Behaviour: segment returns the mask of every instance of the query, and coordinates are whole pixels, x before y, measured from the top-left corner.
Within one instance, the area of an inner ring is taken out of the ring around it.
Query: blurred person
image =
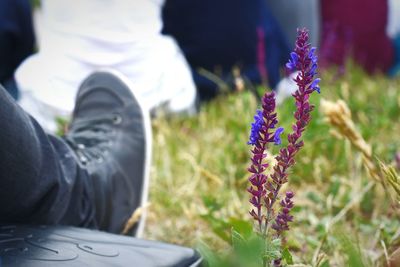
[[[22,61],[27,57],[33,53],[34,47],[34,36],[32,23],[31,8],[29,0],[0,0],[0,78],[0,82],[12,96],[16,99],[18,98],[18,90],[14,78],[14,72]]]
[[[320,55],[323,65],[332,64],[343,66],[347,57],[350,56],[354,58],[355,62],[362,66],[367,72],[372,73],[378,71],[385,72],[392,66],[394,57],[394,51],[392,43],[386,32],[388,17],[388,2],[380,0],[337,0],[333,1],[329,0],[321,0],[322,20],[322,38]]]
[[[165,5],[163,13],[164,25],[163,33],[171,35],[176,39],[184,53],[191,67],[192,73],[201,99],[206,100],[215,96],[219,90],[218,82],[208,77],[205,73],[211,73],[230,85],[237,85],[235,78],[239,67],[241,76],[252,83],[268,83],[271,88],[275,87],[281,76],[281,68],[286,62],[290,49],[286,38],[280,28],[278,23],[263,0],[248,1],[244,0],[168,0]]]
[[[395,53],[395,58],[393,66],[389,71],[389,75],[392,76],[399,76],[400,74],[400,1],[396,0],[389,0],[389,14],[388,19],[387,32],[390,38],[392,39],[394,47]]]
[[[320,28],[321,19],[320,0],[282,0],[278,1],[274,0],[267,0],[268,5],[271,10],[272,14],[276,17],[289,41],[289,44],[294,45],[296,38],[297,28],[306,27],[310,32],[310,41],[313,46],[319,46]]]
[[[160,33],[162,27],[161,10],[164,0],[84,0],[74,3],[63,0],[42,0],[38,26],[38,34],[39,52],[25,60],[17,71],[16,76],[17,84],[21,91],[20,105],[34,117],[47,131],[55,131],[56,127],[55,118],[60,117],[66,117],[70,115],[73,108],[78,86],[88,74],[98,69],[111,68],[119,71],[129,78],[134,84],[134,89],[142,98],[147,109],[151,110],[161,107],[167,112],[193,112],[196,91],[190,72],[184,57],[173,39]]]
[[[268,7],[271,9],[272,14],[276,17],[289,41],[292,46],[294,46],[297,34],[297,29],[300,28],[305,27],[310,30],[310,39],[311,45],[315,47],[319,46],[320,38],[321,19],[320,0],[282,0],[278,1],[274,0],[267,0]],[[297,86],[293,79],[297,76],[297,73],[292,73],[280,80],[275,89],[277,92],[276,99],[278,104],[282,104],[284,100],[288,98],[297,90]]]
[[[387,32],[388,36],[393,39],[400,34],[400,1],[396,0],[388,0],[388,15]]]

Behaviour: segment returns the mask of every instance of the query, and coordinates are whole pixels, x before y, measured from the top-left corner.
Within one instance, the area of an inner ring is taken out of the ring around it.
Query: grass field
[[[373,266],[385,261],[385,253],[389,254],[400,242],[400,206],[394,201],[389,189],[384,190],[380,184],[369,184],[372,180],[363,167],[361,154],[345,139],[337,138],[321,113],[319,107],[321,98],[329,100],[343,99],[351,109],[357,128],[373,149],[374,155],[387,164],[393,163],[396,152],[400,151],[400,80],[390,80],[382,76],[369,77],[357,68],[349,66],[345,75],[339,78],[331,71],[322,75],[321,94],[314,94],[310,100],[317,106],[313,113],[313,119],[304,136],[305,147],[297,156],[297,165],[292,170],[288,187],[296,192],[294,213],[295,219],[287,239],[296,262],[312,266]],[[229,220],[246,220],[250,222],[248,196],[246,191],[248,174],[246,170],[249,163],[249,148],[246,144],[257,101],[248,91],[220,97],[203,106],[199,115],[191,118],[157,119],[153,122],[154,138],[153,161],[151,176],[150,204],[145,237],[195,247],[202,241],[215,251],[221,253],[229,249]],[[278,117],[287,130],[293,120],[294,103],[291,97],[278,107]],[[363,262],[355,258],[358,253]],[[277,148],[273,148],[272,153],[277,153]]]

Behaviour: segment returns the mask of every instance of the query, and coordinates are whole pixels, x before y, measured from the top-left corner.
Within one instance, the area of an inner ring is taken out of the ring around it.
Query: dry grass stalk
[[[351,112],[347,105],[343,100],[339,100],[335,102],[330,101],[321,99],[320,106],[321,110],[325,117],[328,123],[335,127],[335,128],[341,136],[349,140],[353,146],[363,154],[363,162],[369,174],[377,181],[382,182],[382,178],[380,174],[376,165],[373,160],[373,155],[371,146],[367,143],[359,132],[356,128],[352,118]]]
[[[379,161],[380,167],[380,168],[386,179],[386,180],[391,186],[396,193],[397,195],[397,200],[400,201],[400,177],[393,166],[388,166],[383,163],[384,162]]]
[[[145,205],[140,207],[135,210],[125,224],[123,231],[122,230],[121,234],[125,235],[129,233],[129,232],[136,224],[140,219],[145,210],[150,206],[150,203],[146,203]]]
[[[384,185],[387,181],[397,194],[397,200],[400,201],[400,177],[396,172],[394,167],[385,165],[385,164],[378,160],[381,172],[377,171],[379,170],[373,159],[373,155],[371,147],[363,138],[359,132],[357,131],[354,123],[351,117],[351,111],[343,100],[338,100],[337,103],[321,99],[321,110],[324,114],[327,120],[339,133],[343,137],[349,140],[354,147],[355,147],[363,154],[364,164],[370,175],[375,179]],[[397,248],[390,256],[386,255],[386,265],[390,267],[400,266],[400,248]]]
[[[395,192],[397,196],[397,200],[400,204],[400,177],[393,166],[388,166],[383,163],[383,162],[379,161],[381,171],[386,179],[386,180],[393,189]],[[400,248],[397,248],[390,256],[388,260],[388,264],[386,264],[390,267],[400,266]]]
[[[396,267],[400,266],[400,248],[399,248],[393,252],[390,257],[388,261],[389,261],[388,263],[388,267]]]

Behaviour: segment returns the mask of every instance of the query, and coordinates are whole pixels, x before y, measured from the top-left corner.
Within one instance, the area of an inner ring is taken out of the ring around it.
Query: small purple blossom
[[[281,267],[282,265],[282,259],[276,259],[273,261],[274,267]]]
[[[283,232],[289,230],[289,226],[288,223],[293,221],[293,216],[290,215],[290,212],[294,205],[292,198],[294,197],[294,193],[292,191],[288,191],[287,193],[286,191],[286,197],[280,203],[281,209],[275,219],[275,223],[271,227],[276,231],[277,237],[280,237]]]
[[[311,47],[310,51],[309,52],[309,59],[311,59],[313,63],[316,63],[317,59],[316,54],[315,56],[316,47]]]
[[[275,132],[274,137],[274,141],[275,145],[280,145],[282,143],[281,139],[281,135],[284,131],[284,128],[283,127],[279,127]]]
[[[311,89],[318,92],[319,93],[320,93],[320,89],[319,85],[318,85],[321,79],[319,78],[317,78],[311,83],[310,88]]]
[[[290,55],[291,59],[289,61],[286,65],[286,66],[289,70],[294,71],[297,69],[298,59],[299,59],[298,55],[294,52],[291,52]]]
[[[254,121],[251,125],[251,130],[249,140],[247,144],[251,145],[255,145],[257,140],[259,139],[260,131],[264,121],[263,117],[262,112],[261,110],[257,110],[255,115],[254,116]]]

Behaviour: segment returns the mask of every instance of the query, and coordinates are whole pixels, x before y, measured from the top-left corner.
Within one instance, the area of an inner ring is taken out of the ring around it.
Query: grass
[[[400,223],[400,207],[395,205],[388,193],[380,185],[369,184],[372,180],[363,168],[361,154],[355,150],[347,140],[337,139],[319,111],[320,98],[331,100],[343,99],[351,109],[355,123],[363,136],[372,147],[375,155],[384,162],[391,163],[396,152],[400,150],[400,81],[388,79],[379,75],[369,77],[357,68],[349,66],[346,76],[336,78],[333,71],[322,74],[321,95],[314,94],[311,100],[316,106],[311,124],[306,132],[304,149],[297,156],[298,163],[292,170],[288,187],[296,192],[294,213],[295,219],[288,237],[288,241],[296,263],[302,263],[314,266],[368,266],[384,261],[386,255],[400,243],[399,235]],[[221,97],[203,106],[199,115],[191,118],[157,119],[153,121],[154,140],[153,163],[151,174],[150,205],[145,237],[187,246],[197,247],[201,240],[215,251],[223,252],[229,248],[228,235],[230,228],[228,220],[250,220],[248,198],[246,191],[248,174],[246,170],[249,163],[249,148],[246,144],[250,126],[258,102],[248,91]],[[282,125],[289,130],[294,109],[293,99],[287,99],[278,109],[279,118]],[[355,259],[352,254],[362,255],[363,261]],[[274,147],[271,152],[275,154],[278,148]]]

